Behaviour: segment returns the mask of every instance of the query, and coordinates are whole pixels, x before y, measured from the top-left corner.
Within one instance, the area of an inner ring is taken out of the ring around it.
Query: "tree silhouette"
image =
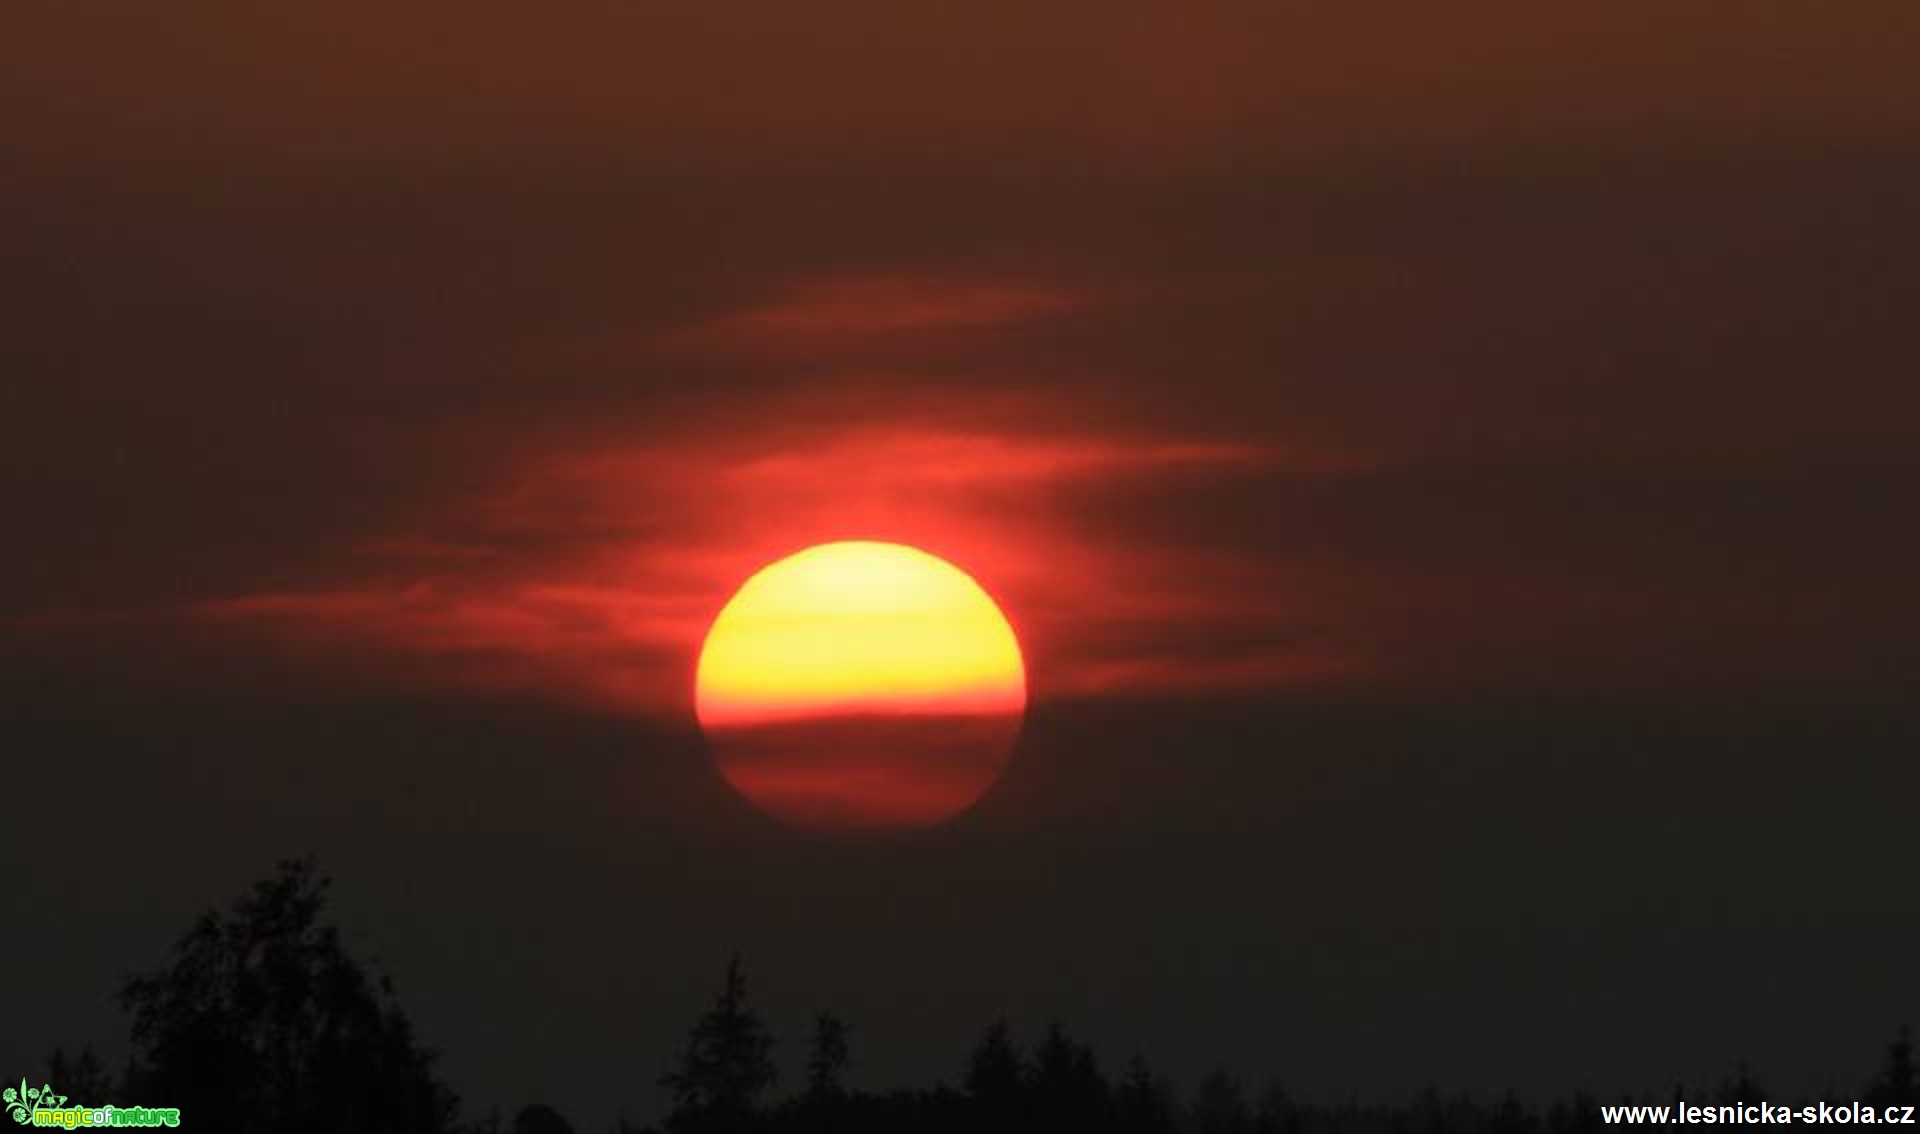
[[[61,1047],[55,1047],[48,1057],[47,1081],[56,1085],[75,1105],[98,1105],[108,1101],[113,1092],[113,1085],[104,1065],[98,1057],[91,1044],[85,1044],[70,1057]]]
[[[1437,1085],[1429,1083],[1419,1094],[1415,1103],[1414,1125],[1410,1128],[1423,1134],[1450,1134],[1451,1129],[1448,1112],[1448,1106]]]
[[[573,1134],[573,1127],[552,1107],[545,1104],[535,1103],[525,1107],[514,1117],[513,1134]]]
[[[1722,1084],[1715,1093],[1714,1101],[1721,1104],[1754,1103],[1765,1101],[1766,1095],[1764,1087],[1758,1082],[1748,1061],[1743,1058],[1737,1061],[1734,1079]]]
[[[1888,1046],[1886,1060],[1869,1093],[1869,1101],[1877,1106],[1920,1104],[1920,1083],[1916,1083],[1916,1071],[1913,1056],[1912,1032],[1910,1027],[1902,1026]]]
[[[1091,1048],[1072,1040],[1060,1022],[1054,1020],[1036,1051],[1033,1073],[1033,1091],[1038,1120],[1044,1128],[1056,1130],[1090,1129],[1105,1130],[1111,1127],[1109,1091]]]
[[[1261,1093],[1255,1108],[1254,1129],[1260,1134],[1298,1134],[1302,1124],[1300,1109],[1285,1089],[1277,1083],[1270,1083]]]
[[[455,1098],[432,1074],[433,1055],[419,1046],[385,976],[373,975],[345,951],[336,928],[320,922],[329,883],[310,859],[284,862],[228,911],[207,911],[178,943],[166,968],[124,982],[119,999],[132,1016],[140,1091],[194,1115],[194,1127],[210,1131],[271,1129],[296,1134],[343,1131],[428,1133],[447,1129],[455,1109]]]
[[[963,1086],[973,1111],[982,1125],[992,1129],[1013,1129],[1019,1127],[1026,1117],[1027,1089],[1030,1081],[1028,1065],[1005,1019],[991,1024],[968,1057]]]
[[[816,1100],[836,1100],[845,1095],[843,1078],[849,1059],[848,1026],[833,1013],[822,1013],[816,1017],[814,1033],[808,1060],[808,1096]]]
[[[1575,1093],[1570,1099],[1564,1098],[1556,1099],[1547,1107],[1543,1119],[1544,1128],[1554,1134],[1589,1134],[1602,1126],[1599,1100],[1585,1090]]]
[[[1538,1122],[1520,1102],[1515,1091],[1510,1088],[1505,1094],[1499,1107],[1494,1111],[1488,1124],[1492,1134],[1531,1134],[1538,1127]]]
[[[1192,1111],[1191,1129],[1197,1134],[1247,1134],[1253,1126],[1240,1082],[1224,1069],[1217,1069],[1203,1078],[1197,1090]]]
[[[772,1039],[763,1021],[746,1004],[746,982],[739,956],[730,959],[723,989],[714,1006],[693,1025],[678,1069],[661,1080],[673,1092],[674,1109],[667,1121],[668,1130],[679,1132],[735,1131],[753,1125],[761,1096],[777,1077],[771,1058]]]
[[[1027,1077],[1026,1060],[1012,1037],[1011,1028],[1005,1020],[997,1020],[986,1030],[977,1046],[970,1054],[963,1083],[968,1094],[979,1101],[1003,1100],[1018,1096],[1023,1091]]]
[[[433,1076],[434,1056],[417,1045],[388,979],[353,959],[323,915],[329,883],[308,859],[285,862],[227,909],[207,911],[178,942],[162,969],[124,981],[118,996],[133,1018],[133,1050],[124,1079],[114,1085],[92,1047],[50,1053],[47,1080],[87,1106],[114,1096],[141,1096],[192,1111],[195,1130],[327,1134],[503,1134],[500,1112],[453,1128],[454,1097]],[[1493,1106],[1429,1086],[1407,1105],[1305,1103],[1270,1085],[1251,1108],[1239,1080],[1221,1069],[1204,1077],[1184,1107],[1172,1087],[1137,1056],[1116,1084],[1103,1077],[1095,1052],[1055,1020],[1029,1054],[1003,1018],[986,1028],[968,1054],[959,1092],[943,1084],[868,1094],[848,1087],[849,1027],[831,1012],[815,1016],[804,1089],[769,1109],[763,1099],[775,1081],[772,1034],[748,1004],[742,962],[735,956],[713,1005],[693,1023],[676,1069],[659,1080],[674,1096],[664,1127],[671,1134],[840,1134],[908,1130],[921,1134],[1075,1134],[1082,1131],[1152,1134],[1594,1134],[1604,1125],[1598,1100],[1585,1091],[1538,1109],[1510,1090]],[[1875,1107],[1920,1103],[1911,1029],[1900,1028],[1864,1098]],[[572,1126],[553,1107],[533,1103],[515,1115],[511,1134],[572,1134]],[[1766,1093],[1744,1060],[1711,1096],[1717,1103],[1756,1102]],[[651,1134],[621,1117],[611,1134]],[[1626,1106],[1657,1100],[1651,1094],[1615,1096]]]
[[[1129,1063],[1127,1071],[1115,1089],[1113,1103],[1116,1129],[1131,1134],[1165,1134],[1175,1128],[1176,1107],[1172,1087],[1165,1080],[1154,1075],[1144,1058],[1136,1055]]]

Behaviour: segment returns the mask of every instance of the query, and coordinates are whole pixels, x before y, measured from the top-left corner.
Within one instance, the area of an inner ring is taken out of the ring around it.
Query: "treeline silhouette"
[[[121,1072],[111,1075],[90,1047],[49,1055],[45,1082],[76,1105],[135,1104],[178,1107],[194,1130],[344,1134],[575,1134],[567,1118],[545,1102],[522,1106],[507,1123],[498,1112],[461,1122],[456,1096],[437,1078],[435,1053],[418,1043],[390,980],[346,952],[339,931],[322,919],[329,883],[309,859],[288,861],[225,911],[208,911],[193,923],[161,967],[123,982],[118,999],[131,1018],[131,1055]],[[750,1004],[744,966],[737,956],[728,963],[713,1005],[691,1024],[680,1057],[658,1080],[673,1102],[657,1127],[619,1119],[608,1134],[974,1134],[1113,1132],[1117,1134],[1576,1134],[1601,1128],[1601,1102],[1807,1102],[1769,1095],[1745,1064],[1712,1089],[1600,1098],[1582,1094],[1541,1106],[1525,1104],[1512,1092],[1491,1101],[1430,1089],[1400,1106],[1304,1102],[1273,1083],[1255,1090],[1219,1069],[1184,1093],[1137,1056],[1114,1072],[1058,1021],[1028,1045],[1002,1020],[984,1028],[959,1066],[956,1084],[866,1092],[847,1084],[856,1046],[849,1024],[829,1012],[813,1020],[803,1081],[780,1093],[771,1029]],[[1882,1067],[1851,1096],[1878,1106],[1920,1104],[1910,1029],[1902,1028],[1887,1048]]]

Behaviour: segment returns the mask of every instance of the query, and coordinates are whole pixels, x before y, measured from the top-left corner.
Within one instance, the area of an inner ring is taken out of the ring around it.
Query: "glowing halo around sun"
[[[720,611],[705,638],[696,674],[696,712],[723,776],[744,797],[780,821],[802,828],[839,832],[919,829],[942,823],[974,803],[1004,771],[1027,704],[1025,666],[1014,631],[992,598],[963,570],[927,552],[897,543],[849,541],[815,545],[771,564],[748,578]]]

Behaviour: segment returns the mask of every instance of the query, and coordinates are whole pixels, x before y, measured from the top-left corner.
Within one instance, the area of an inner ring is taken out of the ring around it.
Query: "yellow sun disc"
[[[716,750],[723,775],[752,801],[784,819],[815,828],[927,826],[967,807],[999,776],[1026,701],[1025,668],[1015,634],[993,599],[965,572],[936,556],[901,544],[855,541],[816,545],[764,568],[745,582],[718,615],[704,642],[696,678],[696,711]]]

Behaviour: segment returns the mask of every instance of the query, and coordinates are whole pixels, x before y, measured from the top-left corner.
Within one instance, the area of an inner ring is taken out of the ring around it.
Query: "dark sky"
[[[1920,793],[1919,447],[1920,83],[1912,5],[1748,3],[1369,10],[1091,5],[794,5],[703,16],[608,3],[556,16],[515,7],[26,6],[9,14],[0,73],[0,476],[11,537],[0,563],[0,744],[8,756],[7,907],[35,925],[0,944],[10,983],[0,1067],[27,1069],[56,1040],[124,1051],[112,984],[285,853],[318,852],[359,946],[382,958],[469,1103],[552,1101],[596,1127],[620,1106],[651,1116],[656,1078],[736,947],[791,1055],[812,1011],[844,1012],[865,1084],[952,1077],[974,1032],[1002,1010],[1030,1030],[1058,1013],[1117,1060],[1138,1049],[1183,1078],[1219,1062],[1314,1097],[1400,1096],[1430,1081],[1486,1090],[1648,1087],[1724,1074],[1741,1055],[1788,1090],[1855,1082],[1897,1020],[1920,1015],[1911,819]],[[1036,703],[1007,780],[950,828],[877,844],[784,832],[728,793],[690,722],[691,666],[702,629],[746,572],[801,545],[852,536],[910,541],[961,563],[1000,596],[1026,647]]]

